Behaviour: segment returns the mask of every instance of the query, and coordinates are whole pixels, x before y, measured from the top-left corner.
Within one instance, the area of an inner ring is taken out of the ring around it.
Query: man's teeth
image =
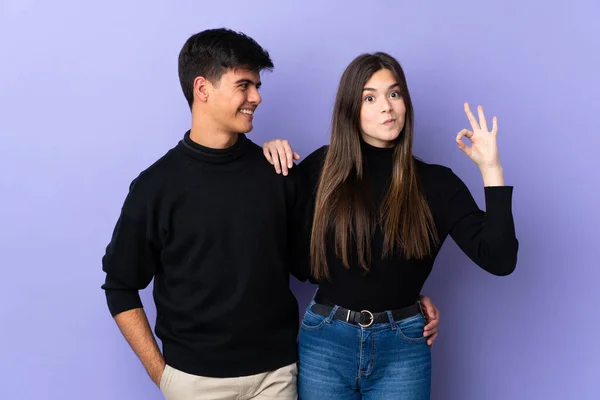
[[[252,115],[253,115],[253,111],[244,109],[241,109],[240,112],[245,114]]]

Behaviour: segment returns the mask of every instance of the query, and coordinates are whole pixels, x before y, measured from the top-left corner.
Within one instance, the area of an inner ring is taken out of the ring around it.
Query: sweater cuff
[[[106,297],[109,310],[112,316],[114,317],[118,314],[129,310],[143,307],[138,291],[112,290],[105,290]]]
[[[484,188],[485,192],[486,211],[493,209],[505,209],[512,210],[512,200],[513,186],[489,186]]]

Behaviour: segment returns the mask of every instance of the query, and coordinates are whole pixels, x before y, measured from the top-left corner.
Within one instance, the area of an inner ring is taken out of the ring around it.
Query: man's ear
[[[194,98],[201,102],[205,102],[208,100],[210,89],[212,85],[207,79],[201,76],[199,76],[194,79],[193,86]]]

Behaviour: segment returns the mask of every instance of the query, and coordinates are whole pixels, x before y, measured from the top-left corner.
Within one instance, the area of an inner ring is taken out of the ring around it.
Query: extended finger
[[[279,154],[276,143],[275,145],[274,143],[273,148],[271,151],[272,156],[273,164],[277,173],[280,174],[281,172],[281,166]]]
[[[495,115],[493,118],[493,123],[492,132],[495,136],[497,134],[498,128],[498,123],[497,118]]]
[[[266,144],[263,144],[263,153],[265,157],[269,162],[269,163],[273,164],[273,161],[270,150]]]
[[[293,164],[293,152],[290,145],[288,141],[287,140],[283,142],[283,146],[286,154],[287,163],[287,167],[290,168],[292,168]]]
[[[481,127],[484,131],[488,132],[488,128],[486,119],[484,113],[483,108],[480,104],[478,107],[479,123]]]
[[[279,158],[280,163],[282,171],[284,176],[287,176],[288,172],[288,168],[287,157],[285,149],[283,143],[279,140],[276,144],[277,147],[278,157],[275,158]]]
[[[475,117],[471,111],[468,103],[466,101],[464,104],[464,109],[468,119],[469,119],[472,129],[475,130],[480,129],[480,127]]]

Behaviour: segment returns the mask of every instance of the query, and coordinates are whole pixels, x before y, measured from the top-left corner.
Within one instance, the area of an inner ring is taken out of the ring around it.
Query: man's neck
[[[237,142],[239,134],[236,133],[230,134],[223,132],[210,132],[202,130],[196,129],[193,126],[190,132],[190,139],[196,143],[208,148],[217,149],[223,149],[228,148],[232,146]]]
[[[200,122],[207,119],[192,117],[192,125],[190,133],[190,139],[196,143],[208,148],[219,149],[224,149],[232,146],[237,142],[239,134],[237,133],[227,132]]]

